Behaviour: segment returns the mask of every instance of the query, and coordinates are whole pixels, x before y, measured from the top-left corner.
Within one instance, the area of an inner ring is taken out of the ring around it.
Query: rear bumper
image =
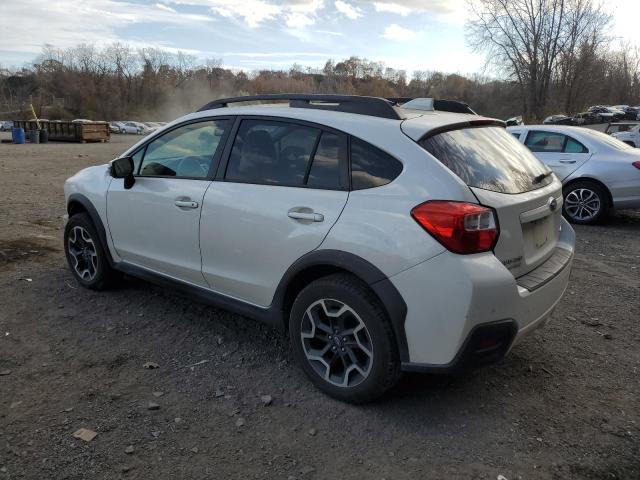
[[[410,360],[403,363],[403,370],[420,371],[448,371],[498,360],[531,331],[544,324],[563,295],[568,283],[574,253],[575,235],[570,225],[563,218],[558,249],[564,249],[563,264],[530,273],[540,277],[540,283],[525,289],[493,254],[462,256],[447,252],[390,278],[392,282],[402,295],[407,305],[407,315],[404,324]],[[490,346],[494,350],[486,351]]]

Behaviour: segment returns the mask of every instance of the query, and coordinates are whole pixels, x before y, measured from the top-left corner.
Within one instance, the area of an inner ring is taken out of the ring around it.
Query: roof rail
[[[347,95],[309,94],[266,94],[227,98],[215,100],[201,107],[197,112],[226,107],[231,103],[284,100],[289,102],[290,107],[316,109],[327,110],[366,115],[397,120],[403,119],[394,108],[394,102],[378,97]]]
[[[433,99],[433,110],[452,112],[455,113],[478,114],[466,103],[453,100],[439,99]],[[403,107],[407,103],[413,100],[418,100],[420,99],[427,100],[427,98],[415,97],[394,97],[386,99],[398,106]],[[410,109],[412,107],[406,107]],[[415,108],[419,110],[421,108]]]

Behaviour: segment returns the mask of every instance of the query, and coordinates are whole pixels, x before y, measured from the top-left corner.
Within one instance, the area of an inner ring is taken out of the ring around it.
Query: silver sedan
[[[614,138],[596,130],[580,127],[541,125],[508,127],[509,132],[532,151],[535,156],[549,167],[563,183],[563,214],[573,223],[588,224],[595,223],[604,218],[610,209],[640,209],[640,151]]]

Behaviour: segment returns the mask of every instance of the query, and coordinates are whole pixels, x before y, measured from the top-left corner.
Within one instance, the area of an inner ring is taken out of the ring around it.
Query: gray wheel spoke
[[[72,260],[72,267],[78,276],[84,280],[90,281],[96,276],[98,269],[98,257],[95,244],[87,230],[80,226],[74,226],[68,234],[67,250]]]
[[[327,382],[340,387],[352,387],[362,382],[369,375],[373,362],[373,353],[371,339],[365,324],[357,313],[350,307],[343,302],[332,299],[320,299],[308,307],[302,319],[302,326],[300,335],[304,353],[314,371]]]
[[[586,221],[593,219],[599,212],[601,205],[601,201],[598,195],[592,190],[585,188],[579,188],[570,192],[565,199],[565,211],[572,217],[579,220]]]

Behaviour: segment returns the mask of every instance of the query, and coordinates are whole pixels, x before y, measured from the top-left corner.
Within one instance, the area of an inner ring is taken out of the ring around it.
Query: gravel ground
[[[514,349],[509,357],[497,365],[456,376],[407,375],[382,401],[356,408],[320,395],[293,363],[286,340],[276,332],[237,315],[206,307],[142,281],[127,279],[119,289],[98,293],[78,288],[67,269],[61,247],[64,179],[85,166],[106,162],[127,147],[136,137],[115,136],[110,144],[0,145],[0,479],[71,479],[164,478],[366,479],[498,479],[640,479],[640,328],[640,212],[618,212],[602,226],[577,228],[578,246],[570,285],[551,322]],[[82,427],[98,433],[89,443],[72,434]],[[145,362],[157,362],[159,369],[144,369]]]

